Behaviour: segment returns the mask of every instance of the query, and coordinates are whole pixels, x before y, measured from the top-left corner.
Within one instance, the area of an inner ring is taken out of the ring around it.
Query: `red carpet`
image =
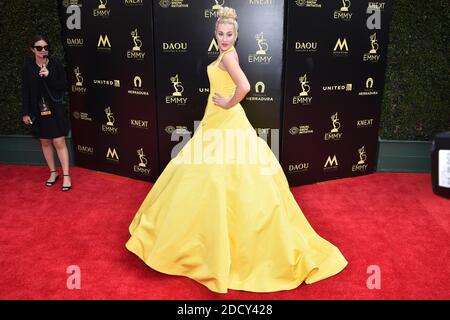
[[[52,188],[46,188],[43,183],[48,177],[48,169],[44,167],[28,166],[0,165],[1,186],[0,243],[0,299],[296,299],[450,299],[449,246],[449,228],[450,200],[432,194],[429,174],[376,173],[371,175],[330,181],[293,188],[293,192],[307,218],[318,233],[339,247],[349,262],[349,266],[336,276],[311,285],[303,284],[295,290],[273,293],[259,294],[229,290],[227,295],[215,294],[188,278],[165,275],[152,270],[123,247],[129,236],[128,226],[138,207],[152,186],[148,183],[74,167],[71,172],[74,188],[68,193],[60,192],[61,180]],[[81,273],[81,290],[69,290],[65,284],[69,275],[65,270],[72,265],[80,266]],[[367,289],[368,268],[373,264],[381,269],[381,289]]]

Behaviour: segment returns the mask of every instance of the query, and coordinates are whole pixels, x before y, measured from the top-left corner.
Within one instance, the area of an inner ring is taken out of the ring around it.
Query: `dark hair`
[[[49,46],[50,44],[50,43],[47,38],[47,37],[44,36],[40,34],[38,34],[34,36],[31,40],[30,48],[31,47],[33,47],[35,43],[41,40],[45,41]]]

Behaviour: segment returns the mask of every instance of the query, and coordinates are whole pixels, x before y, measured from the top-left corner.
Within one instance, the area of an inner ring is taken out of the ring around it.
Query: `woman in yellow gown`
[[[129,228],[131,236],[126,245],[127,249],[134,253],[153,269],[168,274],[186,276],[204,285],[214,292],[225,293],[230,289],[258,292],[270,292],[297,288],[302,282],[312,283],[334,275],[348,264],[339,249],[318,235],[308,223],[291,192],[286,178],[278,161],[264,140],[260,139],[249,122],[240,103],[250,89],[249,82],[239,66],[237,54],[234,47],[238,29],[235,9],[226,7],[220,9],[216,27],[216,36],[220,50],[219,58],[207,68],[210,85],[210,94],[204,116],[193,136],[178,154],[168,164],[141,205]]]

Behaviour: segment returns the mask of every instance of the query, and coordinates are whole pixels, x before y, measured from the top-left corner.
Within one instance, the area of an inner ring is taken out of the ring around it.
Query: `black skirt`
[[[60,112],[64,114],[66,113],[62,111],[58,112],[52,111],[52,114],[43,116],[39,115],[34,119],[32,126],[32,132],[35,137],[43,139],[51,139],[60,137],[67,136],[69,130],[68,119],[64,116],[59,114]],[[57,106],[62,108],[62,106]]]

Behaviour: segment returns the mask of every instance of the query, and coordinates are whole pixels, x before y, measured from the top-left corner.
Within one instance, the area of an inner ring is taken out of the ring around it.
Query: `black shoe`
[[[57,174],[53,181],[48,181],[44,184],[48,187],[49,187],[53,186],[58,179],[59,177],[59,175]],[[56,172],[58,171],[54,170],[49,172],[52,172],[50,173]]]
[[[72,185],[68,186],[64,186],[64,184],[61,188],[62,191],[69,191],[71,189]],[[64,176],[71,176],[68,174],[66,175],[65,173]]]

